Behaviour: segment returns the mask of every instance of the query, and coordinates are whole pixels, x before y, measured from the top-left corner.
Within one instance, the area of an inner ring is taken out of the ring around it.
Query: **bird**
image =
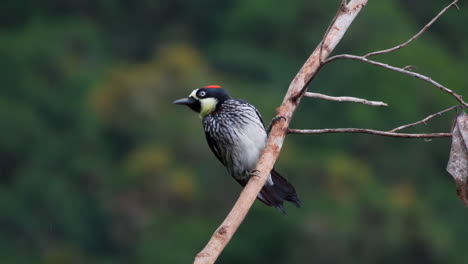
[[[268,134],[259,111],[247,101],[239,99],[233,99],[220,85],[209,85],[193,90],[187,98],[175,100],[173,104],[185,105],[197,113],[202,120],[203,127],[208,145],[216,157],[227,169],[229,173],[243,188],[252,176],[258,173],[255,169],[266,143]],[[300,209],[301,203],[294,186],[283,177],[273,168],[270,173],[266,182],[256,198],[268,206],[276,208],[281,212],[286,215],[283,202],[288,201]]]

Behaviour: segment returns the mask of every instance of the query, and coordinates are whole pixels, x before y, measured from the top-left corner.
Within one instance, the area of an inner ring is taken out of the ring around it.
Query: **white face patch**
[[[195,89],[189,96],[194,98],[200,102],[201,109],[200,110],[199,117],[202,118],[214,111],[218,102],[217,99],[210,97],[212,98],[199,98],[197,95],[199,89]]]
[[[200,118],[202,118],[207,115],[214,111],[218,102],[215,98],[205,98],[203,99],[199,99],[201,106],[200,115],[199,113]]]

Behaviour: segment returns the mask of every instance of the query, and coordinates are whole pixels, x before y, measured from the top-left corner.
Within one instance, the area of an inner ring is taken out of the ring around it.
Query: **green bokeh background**
[[[257,106],[267,121],[273,117],[292,78],[319,42],[341,1],[278,1],[256,0],[217,1],[211,0],[189,1],[30,0],[18,1],[6,0],[0,9],[0,253],[0,263],[56,264],[65,263],[190,263],[237,199],[240,189],[209,151],[197,114],[171,104],[173,100],[186,96],[195,88],[211,84],[223,85],[234,97],[245,99]],[[243,224],[219,259],[219,263],[465,263],[468,257],[467,210],[456,197],[454,182],[445,170],[450,146],[450,139],[419,140],[398,139],[355,134],[288,135],[276,167],[294,183],[304,205],[300,210],[287,205],[288,217],[256,202]],[[457,103],[452,97],[419,80],[354,61],[338,61],[325,67],[311,85],[309,90],[333,95],[350,95],[390,103],[388,109],[304,98],[290,126],[297,128],[363,127],[387,130],[419,119]],[[460,12],[452,8],[422,37],[404,49],[377,59],[397,66],[416,65],[418,70],[467,97],[468,42],[466,4],[462,1]],[[402,43],[417,31],[449,2],[440,0],[371,0],[355,21],[334,53],[362,54]],[[445,132],[450,130],[453,112],[407,132]]]

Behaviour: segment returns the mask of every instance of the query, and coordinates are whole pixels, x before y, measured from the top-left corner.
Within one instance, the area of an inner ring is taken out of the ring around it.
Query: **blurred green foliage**
[[[290,81],[322,36],[340,1],[213,1],[70,1],[43,0],[39,1],[6,1],[0,10],[0,176],[0,263],[190,263],[231,207],[241,189],[208,150],[199,120],[194,113],[171,104],[173,100],[188,95],[192,89],[210,84],[222,84],[234,97],[246,99],[257,106],[267,121],[272,117]],[[296,185],[304,205],[302,209],[288,207],[289,217],[256,203],[244,223],[219,259],[221,263],[462,263],[467,259],[468,229],[464,226],[467,212],[455,194],[455,187],[445,169],[450,143],[449,138],[429,141],[385,138],[366,135],[336,134],[332,135],[288,136],[276,167]],[[426,115],[456,104],[452,98],[423,82],[385,70],[350,61],[338,61],[325,67],[311,86],[311,90],[332,95],[351,95],[388,102],[391,107],[384,109],[352,104],[304,99],[291,125],[298,128],[363,127],[386,129],[421,119]],[[461,3],[461,11],[451,10],[418,40],[403,50],[378,58],[398,66],[417,65],[419,71],[430,76],[465,96],[468,43],[466,5]],[[383,0],[370,1],[335,51],[360,54],[400,44],[417,31],[445,5],[448,1]],[[410,131],[449,131],[452,113]]]

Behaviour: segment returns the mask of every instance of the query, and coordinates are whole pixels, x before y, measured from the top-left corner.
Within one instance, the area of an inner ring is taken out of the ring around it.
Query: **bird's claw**
[[[250,176],[258,176],[260,172],[260,171],[255,169],[248,172],[249,177]]]
[[[277,122],[282,119],[285,121],[286,121],[286,118],[283,116],[275,116],[271,121],[267,129],[267,133],[268,135],[271,131],[273,125]]]
[[[275,116],[272,120],[271,122],[274,123],[280,120],[281,119],[285,120],[286,122],[286,118],[283,116]]]

